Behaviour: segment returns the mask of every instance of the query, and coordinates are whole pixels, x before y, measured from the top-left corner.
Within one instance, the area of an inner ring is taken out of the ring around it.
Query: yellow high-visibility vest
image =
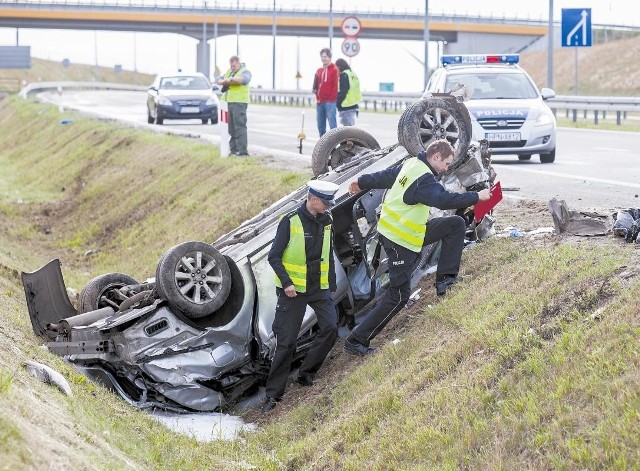
[[[295,290],[301,293],[306,292],[307,286],[307,260],[306,256],[304,231],[300,217],[297,213],[290,218],[290,233],[289,242],[282,256],[282,262],[285,269],[294,284]],[[329,268],[331,225],[326,225],[324,229],[323,235],[322,256],[320,264],[320,285],[321,289],[329,289]],[[282,288],[282,282],[276,274],[275,278],[276,286]]]
[[[429,215],[430,207],[423,204],[408,205],[403,202],[404,195],[408,187],[419,178],[427,173],[431,173],[427,165],[414,156],[405,162],[392,187],[387,193],[382,206],[382,210],[378,226],[378,232],[390,240],[416,253],[421,251],[426,233],[426,223]]]

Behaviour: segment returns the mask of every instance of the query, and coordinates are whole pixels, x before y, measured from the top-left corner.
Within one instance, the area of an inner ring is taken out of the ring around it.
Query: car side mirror
[[[553,98],[556,96],[556,92],[553,89],[544,87],[546,88],[544,88],[541,89],[541,95],[543,100],[545,100]]]
[[[152,86],[151,85],[148,89],[148,91],[157,91],[156,87]]]

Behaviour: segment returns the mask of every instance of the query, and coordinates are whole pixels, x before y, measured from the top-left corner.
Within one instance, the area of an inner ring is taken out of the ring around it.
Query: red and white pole
[[[230,138],[228,127],[228,105],[226,101],[220,101],[219,114],[220,114],[219,118],[220,142],[220,157],[228,157],[230,154],[229,140]]]

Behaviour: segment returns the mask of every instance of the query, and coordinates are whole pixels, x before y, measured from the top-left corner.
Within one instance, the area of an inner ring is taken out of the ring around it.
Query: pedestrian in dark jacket
[[[363,191],[380,188],[389,189],[384,198],[378,226],[379,238],[388,257],[389,275],[389,288],[380,301],[358,323],[345,342],[344,350],[351,355],[365,355],[372,352],[370,342],[405,305],[410,295],[410,277],[421,255],[422,246],[441,240],[442,244],[436,275],[436,295],[443,295],[457,280],[467,223],[458,215],[428,219],[430,206],[443,209],[465,208],[490,198],[490,192],[487,188],[479,192],[456,193],[447,191],[435,180],[435,175],[447,171],[454,157],[454,150],[446,140],[436,140],[417,156],[408,159],[401,165],[375,173],[360,176],[358,180],[352,181],[348,190],[353,194]]]
[[[328,120],[330,129],[337,128],[336,107],[336,103],[338,91],[339,73],[338,69],[331,61],[332,54],[329,48],[323,48],[320,52],[322,66],[317,71],[314,77],[313,90],[316,96],[317,125],[320,137],[324,135],[326,131],[326,123]]]
[[[277,306],[272,329],[276,339],[276,347],[266,385],[266,399],[262,406],[263,413],[273,409],[284,393],[294,354],[296,350],[298,334],[308,305],[315,311],[318,324],[318,330],[311,346],[298,372],[298,383],[304,386],[313,385],[315,375],[337,339],[337,315],[331,292],[336,292],[336,280],[333,257],[331,217],[327,211],[334,203],[333,197],[339,187],[335,183],[313,180],[308,183],[309,188],[306,202],[297,209],[281,219],[268,259],[276,275]]]
[[[359,103],[362,99],[359,80],[357,76],[352,70],[349,65],[344,59],[340,58],[335,62],[340,72],[339,81],[339,88],[337,98],[337,107],[340,118],[340,123],[344,126],[351,126],[355,125],[359,110]]]

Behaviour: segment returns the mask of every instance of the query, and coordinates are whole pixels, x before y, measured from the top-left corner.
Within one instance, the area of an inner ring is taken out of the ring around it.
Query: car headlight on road
[[[158,104],[164,106],[172,106],[172,101],[167,98],[163,96],[160,96],[158,100]]]
[[[206,102],[205,104],[208,106],[212,106],[216,104],[214,99],[211,96]]]
[[[550,114],[542,113],[544,114],[540,114],[535,123],[535,126],[539,126],[548,125],[553,123],[553,118]]]

